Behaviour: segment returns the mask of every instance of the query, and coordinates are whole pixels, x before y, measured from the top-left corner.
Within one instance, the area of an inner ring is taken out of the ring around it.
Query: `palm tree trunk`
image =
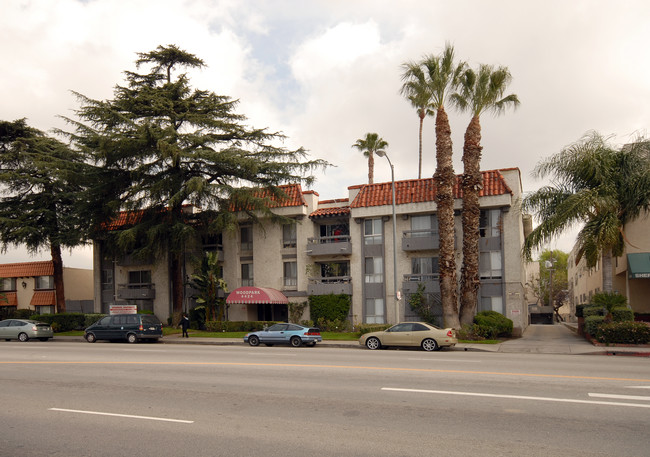
[[[602,254],[602,272],[603,288],[603,292],[611,293],[613,290],[613,276],[612,263],[613,257],[611,247],[610,249],[604,250]]]
[[[460,328],[458,310],[456,262],[455,261],[455,245],[454,200],[453,190],[455,183],[455,176],[453,168],[451,130],[445,109],[441,106],[437,111],[435,127],[436,135],[436,153],[437,167],[434,179],[436,186],[436,201],[438,214],[440,243],[439,270],[443,319],[445,327]]]
[[[480,143],[481,139],[481,129],[479,117],[474,115],[466,131],[463,155],[464,173],[462,179],[462,186],[463,204],[462,209],[463,247],[463,265],[461,271],[460,324],[472,324],[478,306],[478,291],[480,283],[479,276],[479,222],[480,218],[479,193],[483,186],[480,164],[482,147]]]
[[[368,182],[369,184],[373,184],[374,180],[374,155],[372,151],[368,151]]]
[[[423,140],[422,136],[423,132],[423,123],[426,113],[424,109],[419,111],[419,120],[420,118],[419,127],[419,158],[418,175],[418,179],[422,179],[422,148]]]
[[[51,256],[54,268],[53,275],[56,299],[56,313],[62,313],[66,312],[63,273],[63,265],[60,246],[57,244],[51,243]]]

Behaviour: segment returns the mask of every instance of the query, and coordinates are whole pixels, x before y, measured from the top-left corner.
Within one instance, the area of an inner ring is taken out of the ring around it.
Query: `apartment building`
[[[0,311],[4,316],[12,310],[29,309],[38,314],[56,313],[56,299],[54,281],[54,267],[52,261],[37,261],[33,262],[0,264],[0,292],[4,297],[0,296]],[[66,311],[70,312],[75,311],[91,312],[93,308],[93,270],[63,267],[64,288],[66,297]]]
[[[217,251],[223,266],[223,275],[230,291],[243,287],[267,288],[282,292],[289,302],[306,302],[309,296],[333,293],[350,295],[352,300],[351,320],[355,323],[392,323],[416,318],[408,303],[409,296],[416,291],[419,283],[424,284],[426,300],[439,304],[438,257],[439,248],[434,181],[430,178],[395,182],[395,223],[397,238],[393,240],[392,183],[349,186],[347,196],[332,200],[320,200],[317,191],[303,191],[299,185],[281,186],[289,198],[273,205],[272,211],[295,221],[291,224],[276,224],[266,220],[253,225],[240,213],[240,225],[236,231],[222,233],[203,248]],[[525,300],[525,266],[520,254],[524,237],[523,218],[518,205],[522,193],[519,169],[510,168],[483,172],[484,184],[481,194],[479,310],[496,310],[513,320],[516,331],[522,332],[529,320]],[[119,303],[137,304],[139,308],[152,310],[163,320],[170,314],[171,292],[167,257],[144,262],[130,257],[112,258],[103,253],[101,242],[95,242],[96,310],[106,312],[110,304]],[[228,307],[228,320],[287,320],[287,305],[280,302],[264,303],[243,300]],[[460,277],[462,235],[460,218],[461,192],[458,185],[455,190],[457,264]],[[185,268],[189,275],[193,268],[188,257]],[[187,293],[187,309],[194,306]],[[121,215],[124,224],[129,216]]]
[[[623,255],[613,258],[613,290],[628,297],[628,302],[635,313],[650,314],[650,270],[650,215],[646,213],[624,227],[626,244]],[[573,310],[577,304],[585,304],[590,302],[594,294],[603,291],[602,270],[600,259],[594,268],[587,268],[584,257],[576,264],[576,257],[577,248],[573,247],[569,257],[568,268],[569,293]]]

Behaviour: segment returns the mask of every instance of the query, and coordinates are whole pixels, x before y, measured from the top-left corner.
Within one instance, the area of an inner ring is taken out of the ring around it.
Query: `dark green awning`
[[[628,279],[635,279],[650,278],[650,253],[635,253],[631,254],[627,254],[628,268]]]

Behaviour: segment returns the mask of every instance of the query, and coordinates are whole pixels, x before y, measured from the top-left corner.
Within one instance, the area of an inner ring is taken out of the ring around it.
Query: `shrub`
[[[604,324],[600,326],[595,334],[597,341],[604,343],[617,344],[646,344],[650,343],[650,326],[645,323],[639,322],[627,322],[613,322],[608,324]]]
[[[248,332],[256,330],[260,330],[267,326],[273,325],[276,321],[207,321],[205,324],[206,330],[210,332]]]
[[[348,331],[350,328],[350,324],[347,319],[343,320],[335,320],[331,321],[323,318],[319,318],[316,323],[316,325],[320,330],[324,331],[341,332]]]
[[[96,314],[92,313],[94,314],[85,314],[84,324],[84,328],[86,328],[98,321],[102,318],[106,316],[106,314]]]
[[[585,318],[585,332],[591,336],[595,336],[597,332],[599,326],[605,322],[605,316],[597,315],[591,315],[586,317]]]
[[[601,292],[594,295],[592,299],[592,303],[599,306],[604,307],[610,312],[611,312],[613,308],[620,306],[627,306],[627,298],[617,292]]]
[[[626,307],[620,306],[612,309],[611,313],[612,315],[612,320],[615,322],[619,322],[634,321],[634,315],[633,311],[625,306]]]
[[[304,302],[300,303],[288,303],[289,322],[299,323],[302,317],[305,310],[309,304],[308,302]]]
[[[485,339],[485,337],[480,335],[480,330],[478,324],[462,324],[461,328],[457,332],[457,338],[460,340],[472,340],[476,341]]]
[[[63,332],[85,328],[85,315],[82,313],[60,313],[56,314],[34,314],[30,317],[31,319],[41,321],[49,324],[58,329],[59,332]]]
[[[475,327],[473,330],[476,335],[488,339],[493,339],[499,336],[511,336],[513,328],[513,321],[499,313],[494,311],[481,311],[474,318]]]
[[[392,325],[386,324],[360,324],[356,326],[356,331],[360,333],[360,335],[361,335],[368,333],[378,331],[382,331],[390,327]]]
[[[585,318],[592,316],[605,316],[606,312],[606,309],[602,306],[604,305],[598,305],[590,304],[584,306],[582,311]]]
[[[30,319],[34,313],[34,311],[30,309],[19,309],[13,312],[13,317],[17,319]]]
[[[313,295],[309,297],[310,311],[310,319],[315,322],[318,322],[320,318],[330,321],[344,320],[348,318],[350,307],[350,296],[343,294],[336,295],[334,294],[330,294],[326,295]]]

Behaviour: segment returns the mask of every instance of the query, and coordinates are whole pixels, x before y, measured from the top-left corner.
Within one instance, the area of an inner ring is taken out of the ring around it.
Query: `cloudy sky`
[[[446,41],[454,45],[457,56],[474,66],[482,63],[507,66],[514,77],[509,92],[518,94],[522,107],[495,119],[486,116],[482,119],[483,169],[519,167],[525,192],[535,190],[544,183],[531,178],[531,170],[540,159],[557,152],[592,129],[611,136],[617,145],[647,131],[650,112],[650,2],[643,0],[610,1],[600,0],[548,0],[540,3],[517,0],[468,1],[418,0],[272,0],[4,0],[0,22],[1,90],[0,120],[27,118],[29,124],[39,129],[68,128],[58,116],[72,116],[79,106],[71,90],[95,99],[112,99],[115,85],[124,83],[123,71],[135,69],[136,52],[147,52],[161,45],[174,44],[202,58],[209,67],[191,75],[193,86],[240,100],[238,111],[247,116],[249,125],[282,132],[288,136],[286,147],[304,146],[314,158],[324,158],[335,166],[318,175],[314,188],[322,199],[347,197],[347,187],[367,181],[367,163],[360,153],[349,147],[367,132],[376,132],[389,143],[388,152],[395,166],[396,179],[417,178],[418,120],[415,110],[400,95],[400,64],[442,51]],[[425,120],[423,176],[431,176],[435,168],[434,120]],[[463,134],[469,120],[468,115],[450,115],[454,140],[455,170],[460,174]],[[70,267],[91,268],[91,249],[82,249],[66,255],[63,262]],[[17,248],[1,255],[1,263],[47,259],[47,253],[35,258]],[[375,164],[375,182],[391,180],[388,163],[380,159]],[[569,250],[574,240],[570,233],[549,247]]]

